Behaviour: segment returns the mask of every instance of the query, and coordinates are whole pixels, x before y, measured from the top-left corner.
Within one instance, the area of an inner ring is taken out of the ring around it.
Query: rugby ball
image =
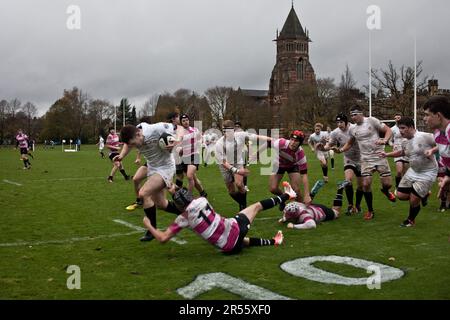
[[[176,138],[172,135],[168,133],[163,133],[160,137],[158,141],[159,147],[164,150],[167,150],[166,147],[172,144],[176,141]]]

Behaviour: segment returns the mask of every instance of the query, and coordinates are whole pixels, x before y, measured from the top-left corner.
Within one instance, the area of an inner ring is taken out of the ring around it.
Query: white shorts
[[[402,179],[399,185],[398,189],[405,188],[413,188],[418,195],[423,198],[427,196],[429,191],[431,190],[436,179],[437,171],[430,171],[430,173],[420,174],[417,173],[410,168],[405,174]]]
[[[174,165],[173,167],[153,168],[149,166],[147,166],[147,177],[157,174],[161,176],[165,183],[167,188],[171,188],[173,178],[176,170]]]
[[[329,158],[329,152],[327,151],[316,151],[316,156],[318,160],[323,161],[324,161]]]
[[[387,177],[391,176],[391,173],[388,161],[386,158],[381,158],[375,161],[362,161],[361,164],[361,173],[363,177],[370,176],[375,172],[378,172],[381,177]]]
[[[219,165],[219,168],[222,175],[223,179],[225,183],[230,183],[234,182],[234,177],[233,173],[229,170],[226,170],[223,165]],[[238,169],[244,168],[243,167],[242,163],[241,165],[233,165]]]

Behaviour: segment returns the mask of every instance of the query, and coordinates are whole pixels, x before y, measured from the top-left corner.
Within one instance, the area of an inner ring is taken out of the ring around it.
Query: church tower
[[[278,35],[278,29],[275,41],[277,48],[276,64],[273,69],[269,86],[269,102],[272,107],[281,106],[288,98],[288,93],[290,89],[303,82],[315,83],[315,75],[314,70],[309,60],[309,43],[312,42],[309,36],[309,32],[304,30],[292,4],[292,7],[280,33]]]

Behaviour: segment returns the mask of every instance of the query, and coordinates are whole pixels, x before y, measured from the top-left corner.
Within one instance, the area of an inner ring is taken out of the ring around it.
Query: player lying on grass
[[[337,219],[339,216],[343,201],[343,190],[352,182],[345,180],[338,187],[336,197],[333,202],[333,207],[331,208],[318,204],[313,204],[307,205],[300,202],[292,202],[286,205],[285,209],[283,211],[283,216],[279,221],[279,223],[288,223],[286,228],[295,229],[315,229],[318,223]]]
[[[173,200],[178,209],[183,212],[175,220],[165,231],[154,228],[146,216],[143,221],[145,226],[159,242],[164,243],[168,241],[184,228],[189,228],[210,243],[220,249],[225,253],[232,254],[239,253],[243,247],[258,246],[277,246],[283,243],[283,234],[279,230],[273,239],[253,238],[246,237],[248,231],[257,214],[261,211],[270,209],[297,196],[290,185],[286,181],[283,195],[278,196],[257,202],[242,210],[233,218],[225,218],[216,213],[206,198],[202,197],[194,199],[191,193],[183,188],[176,191],[174,186],[168,191],[172,194]]]

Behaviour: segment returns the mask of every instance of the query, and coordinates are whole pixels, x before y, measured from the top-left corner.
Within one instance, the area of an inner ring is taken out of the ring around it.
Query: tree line
[[[116,126],[119,131],[123,123],[136,125],[141,117],[150,116],[154,122],[165,121],[168,113],[175,111],[189,114],[192,119],[202,121],[203,130],[215,126],[219,128],[224,119],[240,120],[245,128],[262,129],[277,128],[311,130],[315,121],[334,126],[334,116],[340,112],[347,113],[353,104],[357,103],[366,106],[368,98],[368,89],[366,85],[359,89],[350,69],[347,65],[338,84],[331,78],[318,78],[314,84],[304,82],[290,89],[287,103],[279,108],[284,112],[277,114],[278,110],[270,106],[267,100],[247,96],[241,90],[223,86],[210,87],[202,94],[186,89],[180,89],[172,93],[155,94],[148,98],[139,111],[124,98],[117,107],[107,100],[92,98],[84,91],[76,87],[64,90],[62,97],[55,101],[43,116],[37,117],[37,107],[31,102],[22,103],[19,99],[0,100],[0,144],[14,144],[14,138],[19,128],[23,129],[28,135],[39,143],[50,140],[57,141],[80,138],[83,143],[97,143],[99,135],[105,136],[109,128]],[[397,69],[390,61],[385,69],[372,69],[374,110],[379,106],[378,110],[388,117],[396,112],[412,116],[414,89],[414,69],[403,65]],[[423,96],[427,94],[426,88],[428,76],[418,79],[418,93]],[[418,62],[417,73],[420,78],[423,71],[422,62]]]

